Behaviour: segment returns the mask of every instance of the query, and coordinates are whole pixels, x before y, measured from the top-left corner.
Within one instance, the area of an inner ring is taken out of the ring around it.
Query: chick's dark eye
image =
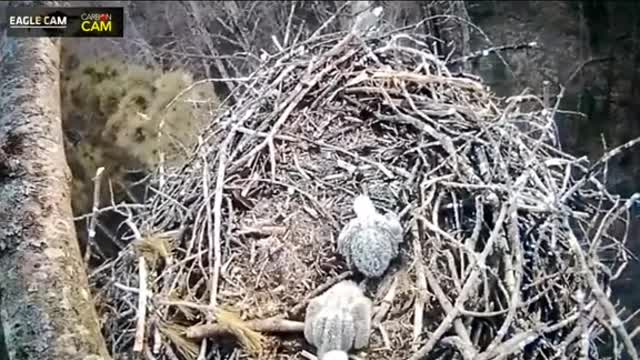
[[[147,103],[145,98],[141,96],[137,96],[134,100],[135,104],[141,107],[146,107],[146,105]]]
[[[142,142],[145,140],[145,136],[143,132],[142,128],[138,127],[135,131],[135,140],[138,142]]]

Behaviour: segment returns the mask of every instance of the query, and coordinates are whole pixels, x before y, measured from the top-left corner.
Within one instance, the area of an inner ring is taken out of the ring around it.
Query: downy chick
[[[354,210],[357,218],[351,220],[340,233],[337,242],[338,252],[345,258],[349,267],[353,267],[368,278],[376,278],[382,276],[394,258],[397,257],[399,244],[403,241],[403,231],[397,215],[391,211],[384,215],[378,212],[370,198],[364,195],[359,195],[354,201]]]
[[[348,360],[348,353],[344,351],[335,350],[325,353],[323,356],[320,360]]]
[[[338,283],[321,295],[311,300],[306,310],[304,333],[306,340],[317,348],[317,357],[321,360],[346,360],[348,351],[355,349],[360,349],[368,345],[371,328],[372,304],[371,300],[366,297],[355,282],[347,280]]]

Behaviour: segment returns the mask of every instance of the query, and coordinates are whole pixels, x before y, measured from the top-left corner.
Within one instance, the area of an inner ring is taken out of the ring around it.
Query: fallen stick
[[[144,348],[145,333],[146,321],[147,290],[147,270],[144,255],[139,258],[139,293],[138,310],[137,315],[138,317],[136,331],[134,346],[133,351],[139,354]]]
[[[290,333],[303,332],[304,328],[304,322],[294,321],[278,318],[267,318],[269,319],[253,320],[245,321],[245,325],[253,330],[258,332],[275,333]],[[190,327],[185,331],[185,335],[191,339],[200,339],[210,337],[226,336],[234,334],[228,325],[216,324],[204,324]]]

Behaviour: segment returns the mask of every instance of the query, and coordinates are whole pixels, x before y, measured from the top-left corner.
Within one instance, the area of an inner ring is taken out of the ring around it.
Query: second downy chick
[[[348,353],[344,351],[334,350],[332,351],[326,352],[320,360],[348,360]]]
[[[403,239],[403,231],[397,215],[391,211],[383,215],[377,211],[371,199],[364,195],[359,195],[354,201],[354,210],[357,218],[351,220],[340,233],[337,242],[338,252],[346,259],[348,267],[353,267],[368,278],[376,278],[382,276],[389,266],[391,262],[398,254],[398,248]]]
[[[368,343],[371,329],[372,303],[364,294],[355,282],[347,280],[338,283],[321,295],[311,300],[306,310],[304,333],[306,340],[317,348],[317,357],[321,360],[346,360],[348,351],[365,347]]]

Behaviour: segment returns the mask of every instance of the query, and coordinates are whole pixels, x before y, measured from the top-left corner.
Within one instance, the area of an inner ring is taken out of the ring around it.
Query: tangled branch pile
[[[334,238],[352,216],[352,197],[366,191],[379,208],[398,211],[406,232],[401,257],[380,282],[370,282],[368,290],[377,307],[369,355],[379,359],[463,358],[470,359],[561,357],[569,359],[595,357],[597,340],[613,336],[636,357],[628,335],[609,298],[610,284],[626,264],[625,239],[628,203],[608,193],[597,179],[602,163],[591,164],[560,151],[553,118],[555,110],[533,95],[520,95],[501,101],[475,78],[448,72],[446,64],[429,51],[428,38],[394,31],[367,39],[342,33],[316,35],[264,60],[264,64],[237,89],[236,102],[213,120],[189,161],[182,168],[160,168],[154,177],[155,197],[142,208],[117,207],[127,216],[133,240],[125,252],[91,274],[108,339],[115,354],[126,354],[132,347],[163,359],[194,359],[200,351],[223,351],[222,342],[188,338],[188,326],[221,320],[219,308],[234,308],[244,321],[280,317],[301,322],[305,303],[317,288],[352,275],[336,252]],[[243,358],[258,358],[250,351],[259,351],[264,358],[298,358],[302,351],[314,352],[300,336],[261,336],[248,330],[239,338],[253,338],[255,346],[225,348]]]

